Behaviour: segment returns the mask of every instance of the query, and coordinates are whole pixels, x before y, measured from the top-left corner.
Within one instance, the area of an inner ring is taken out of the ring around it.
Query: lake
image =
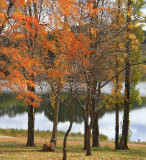
[[[22,102],[17,100],[14,94],[5,92],[0,97],[0,128],[8,128],[23,129],[27,129],[27,120],[28,118],[27,113],[27,109],[26,105]],[[146,108],[146,82],[140,82],[140,84],[136,87],[140,88],[142,98],[143,102],[141,106],[135,105],[135,103],[133,108],[131,108],[130,117],[130,129],[132,133],[130,141],[138,141],[139,138],[141,142],[146,141]],[[35,115],[35,130],[48,130],[52,131],[53,127],[53,110],[49,103],[45,102],[38,108],[37,109]],[[109,111],[105,111],[103,115],[100,117],[99,121],[100,133],[107,135],[110,140],[114,139],[115,133],[115,112],[111,110]],[[84,133],[84,129],[83,116],[82,111],[79,105],[76,103],[74,122],[71,132],[75,133],[79,132]],[[68,129],[70,116],[70,110],[65,108],[62,104],[60,107],[59,115],[59,119],[58,130],[61,131],[65,131]],[[102,91],[104,93],[110,93],[110,85],[105,87],[104,87]],[[122,122],[122,120],[123,112],[120,112],[120,122]],[[49,95],[45,93],[43,98]],[[65,94],[66,100],[67,101],[68,100],[66,95]]]

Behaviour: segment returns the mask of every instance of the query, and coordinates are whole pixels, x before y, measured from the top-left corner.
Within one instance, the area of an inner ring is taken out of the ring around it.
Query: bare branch
[[[102,84],[100,88],[102,88],[111,81],[122,72],[127,69],[125,68],[127,67],[124,68],[121,70],[110,79],[103,84]],[[141,61],[143,62],[135,63],[131,64],[130,67],[133,66],[142,64],[146,63],[146,61]]]

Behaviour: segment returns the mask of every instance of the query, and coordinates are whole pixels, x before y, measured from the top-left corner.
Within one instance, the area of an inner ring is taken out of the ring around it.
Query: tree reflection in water
[[[10,126],[13,128],[17,128],[21,129],[21,127],[27,129],[27,106],[24,102],[17,99],[15,94],[12,94],[4,93],[0,95],[0,113],[1,125],[0,127],[5,128],[6,128]],[[130,117],[131,115],[130,121],[131,119],[130,130],[132,130],[132,135],[131,139],[137,141],[138,138],[146,140],[145,132],[144,132],[146,129],[145,116],[142,115],[145,114],[146,104],[146,97],[143,97],[142,100],[143,104],[139,107],[136,103],[132,104],[131,112]],[[41,96],[44,100],[41,104],[41,106],[36,109],[36,128],[40,130],[44,130],[51,129],[52,125],[53,117],[53,109],[48,101],[48,94]],[[114,134],[114,128],[115,120],[114,109],[110,109],[112,110],[105,110],[103,114],[101,116],[99,121],[100,129],[100,133],[102,133],[106,135],[108,133],[108,135],[109,139],[113,138]],[[82,110],[80,106],[76,100],[75,105],[75,112],[74,121],[75,123],[73,128],[72,129],[73,132],[77,132],[81,131],[83,133],[84,129],[83,124],[84,116],[83,118]],[[59,120],[58,129],[62,131],[66,129],[67,124],[70,118],[70,109],[65,107],[61,104],[59,112]],[[69,95],[65,92],[63,96],[65,103],[69,102]],[[121,120],[123,114],[121,112]],[[48,122],[45,120],[48,119]],[[110,129],[110,133],[107,132],[109,132]]]

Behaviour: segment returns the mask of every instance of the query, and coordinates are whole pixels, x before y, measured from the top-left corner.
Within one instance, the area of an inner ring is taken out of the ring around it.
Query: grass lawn
[[[59,152],[60,153],[45,152],[41,152],[42,147],[43,149],[43,144],[47,142],[50,138],[50,136],[47,138],[44,133],[44,135],[41,133],[38,137],[38,134],[35,138],[35,142],[36,146],[34,147],[27,147],[25,146],[26,142],[26,137],[23,132],[19,133],[16,137],[4,137],[2,136],[7,135],[5,130],[5,134],[0,132],[0,160],[52,160],[61,160],[63,155],[62,153],[63,133],[59,133],[58,135],[59,139],[57,142],[57,148]],[[130,142],[129,147],[131,149],[122,151],[121,150],[115,151],[114,148],[114,144],[115,143],[106,141],[104,142],[100,142],[100,146],[101,147],[97,148],[96,147],[92,148],[92,156],[85,156],[86,152],[86,151],[83,150],[83,135],[78,135],[73,134],[68,137],[67,148],[67,154],[68,160],[72,160],[76,159],[81,160],[89,160],[87,159],[96,160],[113,160],[126,159],[124,160],[131,159],[144,159],[146,160],[146,143],[131,143]]]

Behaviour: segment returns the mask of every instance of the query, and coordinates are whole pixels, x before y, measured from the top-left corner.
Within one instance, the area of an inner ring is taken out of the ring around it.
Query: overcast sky
[[[145,16],[146,14],[146,4],[142,7],[142,11]]]
[[[145,15],[146,17],[146,4],[142,7],[141,11],[142,9],[143,15]],[[145,25],[143,28],[143,30],[146,30],[146,24],[146,23],[142,23]]]

